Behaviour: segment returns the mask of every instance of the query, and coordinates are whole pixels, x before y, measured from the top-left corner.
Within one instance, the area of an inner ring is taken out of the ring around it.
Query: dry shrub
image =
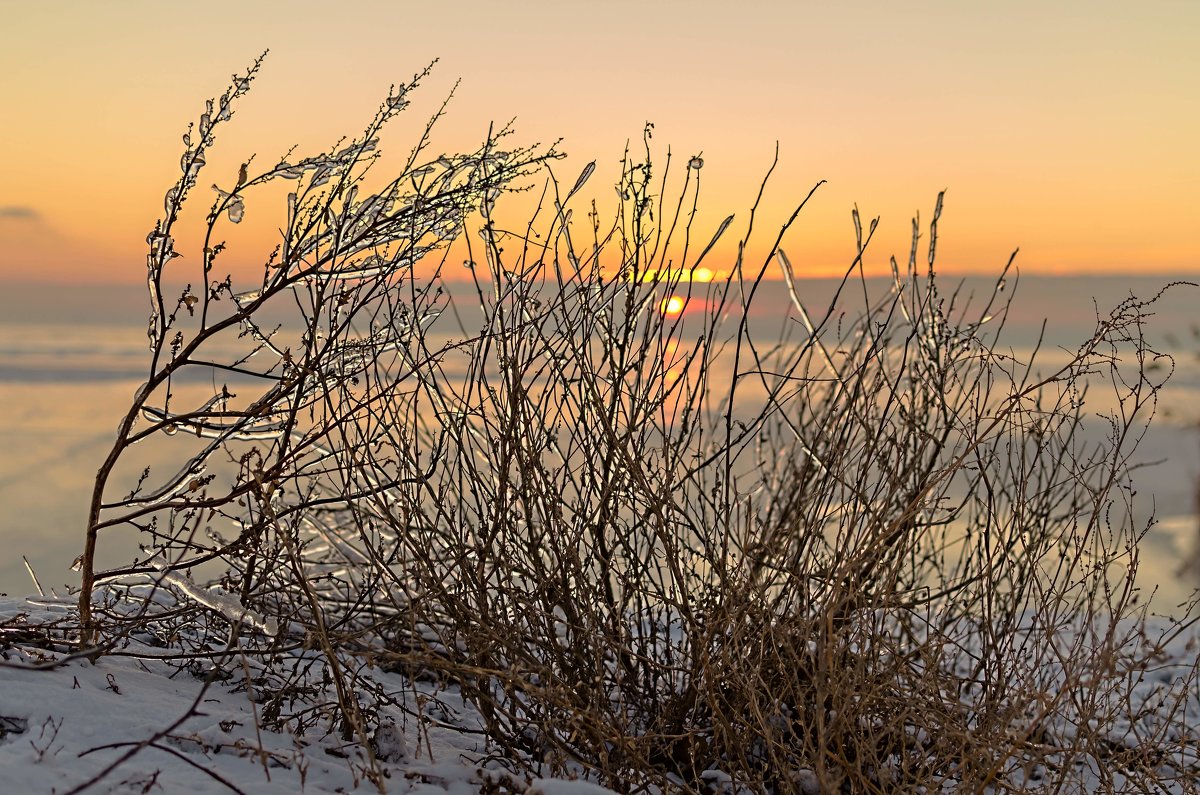
[[[554,155],[485,146],[471,155],[423,163],[424,137],[395,179],[358,200],[375,131],[401,104],[388,101],[365,135],[340,153],[281,165],[222,194],[208,219],[210,231],[251,186],[301,170],[281,249],[249,296],[206,276],[204,291],[185,290],[173,312],[162,285],[177,206],[194,180],[194,155],[151,241],[154,361],[98,484],[84,564],[83,640],[104,639],[97,654],[131,638],[164,646],[163,656],[241,658],[266,724],[340,732],[369,748],[384,711],[416,703],[383,685],[374,668],[406,674],[414,693],[456,686],[480,713],[496,761],[520,773],[587,774],[618,790],[891,792],[959,785],[975,790],[1191,787],[1198,771],[1184,720],[1194,667],[1144,699],[1138,677],[1190,618],[1154,634],[1132,584],[1144,530],[1131,497],[1130,457],[1161,390],[1142,331],[1150,302],[1131,298],[1098,321],[1094,335],[1057,365],[1004,349],[1000,336],[1017,277],[1009,266],[983,299],[944,286],[934,269],[941,196],[924,240],[915,221],[911,253],[884,288],[860,275],[875,229],[854,216],[859,252],[828,306],[807,306],[780,242],[807,196],[772,242],[751,246],[758,208],[752,208],[727,279],[687,280],[712,265],[718,240],[735,228],[731,216],[710,237],[694,227],[703,161],[655,167],[647,133],[644,156],[625,156],[612,223],[593,203],[585,224],[570,219],[593,164],[565,191],[549,177],[537,212],[524,229],[500,229],[491,208],[500,192]],[[105,476],[139,438],[177,431],[214,439],[163,484],[105,503]],[[245,377],[265,388],[237,402],[226,387],[187,411],[147,402],[189,366]],[[124,523],[144,533],[147,559],[105,573],[91,570],[97,531]],[[451,238],[465,251],[474,279],[470,289],[414,278],[413,263],[446,254]],[[792,306],[777,338],[755,331],[755,295],[788,289]],[[239,330],[255,355],[216,364],[199,353],[223,329]],[[205,467],[219,456],[234,464],[223,482]],[[198,302],[200,318],[180,337],[173,330]],[[477,235],[460,235],[470,212],[482,214]],[[1098,415],[1088,410],[1101,383],[1110,391]],[[682,314],[663,311],[672,294],[690,303]]]

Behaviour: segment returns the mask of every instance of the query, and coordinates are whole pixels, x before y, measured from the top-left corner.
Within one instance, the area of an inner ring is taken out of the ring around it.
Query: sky
[[[1200,3],[1189,0],[1139,2],[863,2],[849,3],[610,0],[603,2],[255,2],[216,0],[194,3],[4,0],[0,38],[0,281],[132,283],[144,278],[145,238],[177,173],[185,125],[264,49],[270,51],[260,78],[220,138],[209,169],[234,168],[252,152],[271,162],[293,145],[314,153],[361,129],[390,87],[440,59],[409,113],[422,122],[461,80],[435,140],[445,152],[477,145],[491,123],[515,119],[517,144],[558,140],[571,158],[557,170],[571,176],[592,159],[599,164],[588,189],[611,198],[623,148],[652,120],[655,146],[681,157],[704,153],[703,222],[714,226],[730,212],[743,221],[778,146],[780,159],[763,198],[763,224],[778,224],[818,180],[826,180],[784,243],[801,276],[840,272],[855,255],[851,208],[882,220],[867,268],[883,270],[889,254],[906,255],[913,213],[927,220],[939,190],[947,190],[938,250],[943,272],[995,273],[1018,246],[1022,273],[1199,273],[1200,111]],[[250,262],[270,246],[248,239],[238,255]],[[398,159],[406,153],[403,124],[389,143]],[[248,213],[282,217],[282,208],[249,206]]]

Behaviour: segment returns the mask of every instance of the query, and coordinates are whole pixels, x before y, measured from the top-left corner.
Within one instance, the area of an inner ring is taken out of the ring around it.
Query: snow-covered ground
[[[224,681],[206,681],[207,663],[199,662],[190,669],[129,654],[63,661],[65,645],[47,648],[34,633],[23,633],[15,617],[25,615],[35,624],[64,618],[65,610],[47,604],[53,600],[0,598],[0,793],[231,793],[470,793],[483,791],[551,795],[597,795],[611,791],[587,782],[516,778],[489,756],[482,720],[452,687],[425,692],[399,675],[374,670],[371,674],[387,692],[412,694],[408,702],[372,735],[375,760],[368,760],[360,743],[342,741],[336,731],[314,731],[303,737],[264,730],[256,702],[247,696],[246,673],[228,664]],[[1122,720],[1103,727],[1103,738],[1135,751],[1142,736],[1162,736],[1171,741],[1162,761],[1170,766],[1170,784],[1161,792],[1200,793],[1200,687],[1195,679],[1179,687],[1200,652],[1195,624],[1158,649],[1154,637],[1142,637],[1142,648],[1132,649],[1117,677],[1131,686],[1114,690],[1110,697],[1123,699],[1138,720]],[[180,592],[218,613],[232,613],[193,588],[179,587]],[[1088,786],[1067,792],[1107,792],[1098,774],[1091,772]],[[1069,727],[1058,726],[1062,738],[1073,739]],[[1139,792],[1138,788],[1119,788],[1112,791]],[[417,713],[433,720],[419,723]],[[821,792],[814,784],[804,792]]]
[[[13,620],[23,612],[33,624],[56,618],[55,612],[20,599],[0,599],[0,667],[0,792],[5,793],[240,793],[253,794],[378,792],[381,788],[366,775],[371,766],[359,744],[342,742],[337,732],[326,738],[300,738],[260,729],[256,706],[237,686],[237,677],[218,685],[162,662],[108,655],[94,663],[79,658],[46,670],[30,670],[30,666],[47,665],[65,655],[45,649],[17,629]],[[534,795],[601,795],[611,791],[583,781],[506,779],[501,768],[486,761],[481,736],[464,728],[475,722],[472,711],[451,693],[443,692],[436,699],[436,710],[453,716],[455,728],[426,725],[418,732],[414,722],[398,715],[373,737],[381,786],[388,793],[478,793],[489,784],[503,786],[495,791],[524,792]],[[379,674],[396,679],[395,690],[405,689],[398,676]]]
[[[372,669],[368,678],[399,698],[389,713],[379,708],[369,751],[359,742],[344,741],[333,726],[319,725],[304,738],[262,728],[263,679],[252,681],[249,666],[226,660],[215,678],[210,660],[163,662],[152,657],[172,650],[130,646],[92,662],[72,657],[68,644],[46,642],[47,637],[66,638],[62,631],[39,631],[37,626],[67,619],[67,603],[49,599],[0,599],[0,793],[246,793],[492,793],[542,795],[601,795],[612,791],[588,782],[533,778],[513,773],[488,751],[482,720],[453,686],[415,683],[399,675]],[[1129,649],[1129,669],[1115,678],[1130,685],[1116,692],[1133,717],[1101,728],[1100,742],[1139,750],[1142,733],[1169,741],[1156,765],[1164,771],[1162,792],[1200,793],[1200,694],[1195,677],[1198,627],[1175,627],[1166,644],[1142,633]],[[1100,772],[1102,755],[1086,755],[1087,767],[1068,792],[1133,791],[1121,770]],[[1042,773],[1023,782],[1034,791],[1054,790],[1053,774],[1041,767]],[[719,792],[740,791],[720,786],[722,771],[712,770],[701,776]],[[816,783],[800,781],[800,792],[819,793]],[[1070,743],[1073,729],[1063,725],[1060,740]],[[1172,726],[1161,734],[1163,719]]]

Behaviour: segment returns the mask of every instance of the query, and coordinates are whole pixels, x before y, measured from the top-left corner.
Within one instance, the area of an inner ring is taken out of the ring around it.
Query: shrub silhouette
[[[826,308],[807,306],[781,242],[817,185],[770,241],[757,245],[758,207],[704,231],[695,224],[704,161],[655,156],[648,126],[639,154],[626,151],[611,220],[593,204],[572,221],[594,162],[565,191],[553,175],[554,149],[501,148],[503,129],[470,154],[426,158],[432,121],[395,177],[368,191],[378,130],[405,107],[421,76],[394,91],[360,137],[334,151],[227,178],[207,218],[201,271],[180,288],[172,233],[214,138],[259,69],[257,61],[189,130],[181,174],[149,239],[150,367],[97,479],[82,563],[81,644],[97,655],[134,636],[201,659],[239,658],[252,672],[265,724],[305,732],[332,725],[368,750],[367,773],[383,788],[371,741],[386,710],[412,710],[412,692],[456,686],[479,712],[496,759],[516,773],[585,774],[619,790],[896,792],[956,784],[1011,792],[1041,786],[1192,787],[1198,770],[1180,729],[1196,668],[1184,670],[1152,704],[1137,694],[1137,674],[1188,620],[1154,629],[1133,587],[1140,534],[1130,501],[1129,457],[1160,390],[1141,331],[1152,299],[1124,301],[1064,363],[1042,371],[1039,352],[1022,361],[1000,344],[1017,277],[1011,261],[981,300],[935,273],[941,195],[926,231],[914,220],[911,252],[884,287],[861,276],[876,225],[854,214],[858,252]],[[279,247],[250,291],[215,276],[218,228],[256,210],[251,193],[274,180],[292,180]],[[164,433],[190,443],[179,472],[112,498],[113,474],[139,441]],[[781,336],[766,342],[752,333],[750,314],[761,290],[786,290],[792,302]],[[99,572],[94,564],[101,531],[136,527],[145,552],[127,565]],[[506,230],[492,213],[496,200],[542,178],[541,201],[527,224]],[[473,279],[466,290],[413,267],[446,262],[451,250],[464,252]],[[719,239],[740,235],[728,277],[705,282]],[[1110,386],[1112,412],[1098,418],[1085,409],[1096,383]],[[200,380],[215,387],[191,404],[175,393]],[[455,333],[432,330],[433,318],[454,315]],[[403,673],[408,695],[377,672]],[[1084,435],[1098,420],[1107,442]]]

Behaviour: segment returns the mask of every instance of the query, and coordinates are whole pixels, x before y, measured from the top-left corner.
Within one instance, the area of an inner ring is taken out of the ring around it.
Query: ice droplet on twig
[[[236,196],[221,189],[214,183],[211,188],[218,194],[220,202],[229,201],[227,208],[228,219],[233,223],[240,223],[244,215],[244,204],[240,196]]]
[[[181,158],[181,171],[188,176],[195,176],[206,163],[203,153],[199,151],[194,151],[189,149]]]
[[[315,172],[309,184],[309,188],[312,189],[323,185],[329,181],[331,170],[328,166],[322,166]]]

